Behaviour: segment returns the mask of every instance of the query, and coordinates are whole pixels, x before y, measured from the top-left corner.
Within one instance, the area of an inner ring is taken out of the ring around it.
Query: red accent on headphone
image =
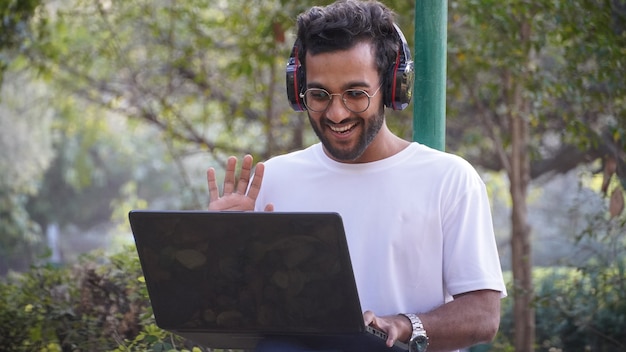
[[[301,111],[305,111],[306,109],[300,96],[299,87],[300,82],[298,80],[298,71],[301,66],[299,62],[298,54],[299,50],[299,46],[294,46],[294,50],[295,64],[294,72],[293,87],[295,95],[295,103],[299,106],[300,110]]]

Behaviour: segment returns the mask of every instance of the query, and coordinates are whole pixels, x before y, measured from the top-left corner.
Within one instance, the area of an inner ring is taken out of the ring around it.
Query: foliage
[[[49,131],[52,124],[52,113],[48,105],[49,101],[41,84],[34,83],[29,75],[7,72],[6,76],[7,80],[0,88],[0,162],[0,243],[0,273],[4,273],[7,267],[21,267],[25,269],[41,248],[41,227],[33,221],[27,209],[28,198],[36,194],[44,172],[49,167],[53,154],[51,146],[52,140]],[[28,101],[19,96],[20,90],[29,92]]]
[[[84,257],[73,267],[36,266],[26,273],[13,275],[0,283],[0,341],[3,351],[113,351],[117,352],[140,351],[186,351],[199,352],[208,350],[158,328],[155,324],[136,251],[133,245],[116,254],[105,256],[101,251],[95,251]]]
[[[506,162],[498,150],[509,151],[511,147],[510,126],[505,116],[516,114],[527,123],[531,131],[527,152],[532,164],[531,177],[536,178],[547,173],[567,171],[588,160],[614,155],[622,161],[621,177],[626,177],[626,157],[624,153],[624,137],[618,126],[626,126],[626,84],[619,73],[624,71],[624,56],[626,52],[626,14],[618,1],[608,0],[561,1],[547,0],[498,2],[491,0],[450,1],[448,55],[448,82],[449,134],[464,137],[451,139],[453,149],[462,148],[468,158],[483,167],[498,170],[506,168]],[[530,104],[527,110],[519,111],[520,101]]]
[[[12,61],[16,54],[24,50],[33,35],[30,24],[30,20],[35,14],[42,1],[40,0],[0,0],[0,17],[3,21],[0,21],[0,85],[3,81],[4,73]]]
[[[535,283],[535,295],[537,351],[599,351],[614,352],[626,350],[626,236],[626,216],[609,219],[602,210],[596,215],[591,217],[588,227],[572,237],[576,251],[570,256],[572,264],[567,266],[538,268],[533,269],[533,276]],[[511,299],[507,298],[502,301],[502,316],[500,330],[496,339],[489,347],[483,345],[479,350],[512,351],[512,340],[514,325]],[[516,288],[509,284],[509,294]],[[511,282],[510,272],[506,281]]]
[[[510,191],[513,204],[511,215],[511,255],[514,280],[515,348],[529,351],[534,343],[533,285],[531,271],[532,248],[530,239],[531,230],[528,225],[527,194],[529,181],[543,175],[569,171],[578,165],[594,160],[613,161],[617,166],[611,171],[626,179],[626,159],[622,134],[612,131],[626,124],[626,85],[618,73],[624,70],[623,56],[626,51],[626,30],[622,24],[625,18],[621,2],[610,0],[585,0],[576,2],[553,0],[512,0],[506,1],[470,0],[450,2],[448,74],[449,82],[450,132],[464,137],[456,140],[464,145],[464,153],[471,162],[491,170],[505,170],[510,182]],[[615,206],[613,213],[620,213],[619,206]]]
[[[626,273],[624,269],[626,262],[624,255],[621,260],[610,267],[591,265],[585,268],[536,268],[533,273],[536,284],[536,327],[537,345],[535,350],[548,352],[557,350],[568,351],[623,351],[626,347],[626,310],[624,285],[626,284]],[[511,301],[505,300],[503,306],[503,315],[499,334],[492,346],[494,351],[502,351],[512,347],[513,319]]]
[[[45,66],[60,87],[94,106],[121,114],[134,121],[150,124],[160,129],[173,148],[171,152],[176,156],[202,150],[241,154],[245,152],[261,153],[261,147],[269,142],[263,134],[270,119],[279,119],[285,111],[275,108],[274,95],[277,65],[276,56],[288,51],[287,44],[276,39],[271,20],[286,21],[277,1],[268,1],[258,4],[245,1],[215,1],[200,0],[184,2],[147,1],[143,0],[100,2],[75,0],[56,11],[57,19],[51,26],[52,40],[46,50],[31,51],[31,59]],[[225,138],[224,132],[237,132],[236,138]]]
[[[0,273],[4,274],[8,268],[23,270],[39,256],[45,253],[45,232],[49,225],[57,225],[63,230],[69,226],[88,229],[111,219],[113,210],[127,210],[122,214],[118,213],[115,221],[125,222],[128,208],[141,206],[144,199],[155,201],[160,200],[172,207],[183,207],[179,204],[201,204],[177,189],[180,178],[176,168],[172,168],[162,156],[168,153],[164,146],[156,144],[146,148],[155,137],[155,130],[142,126],[131,126],[121,117],[99,111],[71,98],[58,99],[41,84],[29,83],[29,76],[10,71],[3,87],[3,100],[0,106],[0,145],[5,153],[0,154],[0,166],[4,171],[0,176],[0,258]]]
[[[141,274],[137,258],[125,253],[107,258],[100,258],[101,253],[95,252],[90,257],[86,257],[74,268],[57,268],[50,266],[39,266],[22,275],[16,275],[0,286],[1,294],[0,328],[3,350],[10,351],[27,351],[48,349],[53,351],[82,350],[94,351],[112,349],[117,345],[115,341],[138,334],[140,321],[150,320],[145,317],[149,312],[144,285],[139,280]]]

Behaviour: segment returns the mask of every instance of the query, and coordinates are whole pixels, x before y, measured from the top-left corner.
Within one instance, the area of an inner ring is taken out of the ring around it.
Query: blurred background
[[[317,142],[304,113],[295,113],[289,108],[284,87],[284,68],[293,43],[295,16],[312,5],[323,5],[331,1],[241,0],[0,0],[0,276],[30,271],[36,265],[68,266],[89,253],[115,254],[132,243],[127,217],[130,209],[206,209],[208,202],[205,172],[209,166],[217,167],[220,178],[227,156],[251,153],[258,161]],[[503,269],[508,272],[515,268],[512,252],[515,240],[522,239],[523,259],[535,269],[571,268],[576,272],[614,273],[604,285],[623,292],[613,299],[624,309],[616,319],[626,326],[624,300],[626,251],[626,216],[623,210],[626,175],[626,4],[624,0],[466,0],[448,2],[446,151],[463,156],[477,168],[488,186]],[[413,49],[416,40],[414,30],[415,2],[408,0],[383,0],[398,13],[397,20]],[[404,111],[387,111],[387,121],[394,132],[411,140],[414,104]],[[626,332],[601,330],[615,350],[626,349]],[[582,323],[570,326],[575,332],[593,325]],[[516,294],[513,278],[510,295]]]

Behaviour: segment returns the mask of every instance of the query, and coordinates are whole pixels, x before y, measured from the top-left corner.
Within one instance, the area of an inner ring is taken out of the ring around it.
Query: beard
[[[326,150],[332,157],[338,161],[349,162],[356,160],[362,155],[377,135],[384,123],[384,107],[381,107],[378,111],[366,117],[355,117],[344,120],[349,120],[358,121],[358,126],[364,126],[359,135],[352,137],[357,141],[352,143],[350,147],[344,147],[334,142],[324,134],[323,130],[330,128],[326,126],[326,119],[323,115],[320,119],[318,124],[312,117],[308,111],[309,120],[314,131]]]

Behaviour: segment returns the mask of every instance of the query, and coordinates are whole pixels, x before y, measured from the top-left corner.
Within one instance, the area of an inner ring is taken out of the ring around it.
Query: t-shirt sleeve
[[[467,292],[488,289],[502,292],[502,297],[506,296],[506,290],[502,274],[501,266],[494,233],[491,212],[485,185],[477,174],[464,181],[465,187],[458,187],[464,191],[460,192],[458,197],[452,199],[447,211],[444,215],[443,227],[444,235],[444,263],[443,270],[445,287],[452,296]]]

